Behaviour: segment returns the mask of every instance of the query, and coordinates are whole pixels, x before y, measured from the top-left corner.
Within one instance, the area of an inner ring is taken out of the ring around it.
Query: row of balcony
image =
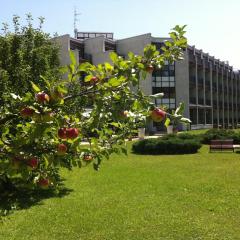
[[[232,109],[232,106],[236,106],[236,102],[231,102],[233,101],[227,102],[219,101],[217,105],[217,100],[213,99],[212,105],[214,106],[212,107],[216,107],[218,106],[219,108],[223,108],[223,105],[225,109]],[[202,105],[206,105],[211,106],[211,100],[210,98],[206,98],[204,104],[204,98],[200,97],[198,99],[198,104]],[[190,97],[189,100],[190,104],[197,104],[197,100],[196,97]]]

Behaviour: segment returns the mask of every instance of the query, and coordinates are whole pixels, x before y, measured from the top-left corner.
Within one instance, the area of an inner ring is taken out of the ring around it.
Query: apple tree
[[[24,94],[11,93],[11,102],[2,110],[0,118],[0,181],[2,185],[9,183],[18,188],[22,187],[31,189],[42,188],[57,188],[59,181],[59,168],[64,167],[70,169],[91,164],[95,170],[98,170],[102,160],[109,157],[110,153],[126,153],[125,140],[135,133],[138,122],[136,118],[143,116],[149,117],[151,115],[155,121],[164,121],[170,118],[185,122],[190,121],[179,114],[182,109],[182,104],[174,114],[168,114],[154,105],[153,99],[162,96],[162,94],[147,96],[140,89],[139,82],[144,80],[146,74],[151,73],[154,69],[162,67],[166,61],[171,62],[181,59],[183,55],[182,51],[186,46],[186,42],[184,27],[176,26],[170,34],[171,40],[166,41],[161,53],[152,45],[146,46],[142,57],[129,52],[127,60],[112,52],[110,56],[112,63],[104,63],[96,66],[86,62],[79,65],[77,64],[73,53],[70,52],[71,64],[61,69],[68,72],[68,79],[41,78],[41,86],[31,81],[31,89]],[[135,90],[131,91],[133,86]]]

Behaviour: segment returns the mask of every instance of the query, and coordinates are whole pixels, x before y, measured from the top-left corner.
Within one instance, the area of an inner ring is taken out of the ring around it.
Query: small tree
[[[163,94],[148,96],[143,94],[139,86],[140,79],[145,79],[147,72],[151,73],[154,68],[161,68],[166,61],[172,62],[178,60],[182,57],[182,49],[186,47],[186,39],[184,35],[184,27],[176,26],[170,34],[172,41],[166,41],[161,53],[157,51],[155,46],[150,45],[145,48],[143,56],[139,56],[129,53],[127,61],[113,52],[110,56],[113,64],[106,63],[95,66],[89,63],[77,65],[73,53],[69,53],[72,62],[67,68],[69,77],[65,81],[42,77],[39,85],[31,81],[32,90],[22,95],[11,93],[11,101],[1,114],[0,125],[1,136],[0,143],[0,180],[3,184],[9,182],[18,188],[22,187],[34,189],[39,187],[44,188],[54,187],[58,185],[59,176],[58,171],[61,166],[70,169],[75,166],[81,167],[91,163],[97,171],[103,158],[108,158],[112,152],[127,152],[124,147],[125,139],[132,135],[135,130],[135,116],[145,116],[154,115],[154,119],[158,121],[166,117],[167,113],[155,107],[151,100]],[[177,117],[181,121],[189,121],[177,113],[172,115],[167,114],[173,118]],[[135,93],[131,89],[132,85],[136,87]],[[86,111],[91,105],[91,111]],[[82,144],[83,140],[89,144]]]
[[[34,28],[32,24],[32,18],[31,14],[27,14],[27,26],[20,27],[19,16],[13,16],[13,23],[14,31],[12,34],[8,29],[8,25],[3,23],[3,34],[0,35],[0,105],[2,105],[8,101],[9,92],[13,92],[20,95],[24,94],[31,89],[31,85],[30,80],[43,87],[44,83],[40,77],[41,75],[50,78],[59,78],[59,70],[58,47],[50,40],[50,36],[42,31],[42,26],[44,19],[40,17],[39,19],[40,23],[38,28]]]

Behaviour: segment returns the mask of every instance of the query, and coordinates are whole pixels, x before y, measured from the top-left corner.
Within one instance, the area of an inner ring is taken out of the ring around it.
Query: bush
[[[212,140],[221,139],[233,139],[235,144],[239,144],[240,142],[240,135],[239,133],[235,133],[233,130],[221,129],[209,129],[204,135],[203,133],[202,139],[202,143],[206,144],[210,144],[211,139]]]
[[[202,140],[202,134],[191,134],[186,132],[182,132],[178,134],[177,137],[177,138],[185,140],[186,139],[194,139],[201,142]],[[162,137],[164,138],[161,139],[168,139],[174,137],[176,137],[176,134],[168,134]]]
[[[134,153],[143,154],[151,154],[155,155],[168,154],[188,154],[195,153],[201,148],[201,144],[199,140],[195,138],[190,138],[191,135],[187,136],[184,135],[185,139],[181,139],[181,137],[174,135],[169,135],[162,137],[164,138],[150,139],[146,139],[135,142],[132,146],[132,150]]]

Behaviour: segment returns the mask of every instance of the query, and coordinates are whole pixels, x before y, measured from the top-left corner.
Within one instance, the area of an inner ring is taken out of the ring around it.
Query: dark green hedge
[[[202,143],[207,144],[209,144],[211,140],[220,139],[233,139],[235,144],[240,144],[240,134],[232,130],[224,129],[211,129],[206,132],[206,133],[202,135]]]
[[[166,137],[153,139],[146,139],[135,142],[132,146],[132,150],[134,153],[141,154],[161,155],[162,154],[187,154],[196,153],[201,146],[201,143],[196,139],[182,139],[179,137],[175,135],[167,135]]]

